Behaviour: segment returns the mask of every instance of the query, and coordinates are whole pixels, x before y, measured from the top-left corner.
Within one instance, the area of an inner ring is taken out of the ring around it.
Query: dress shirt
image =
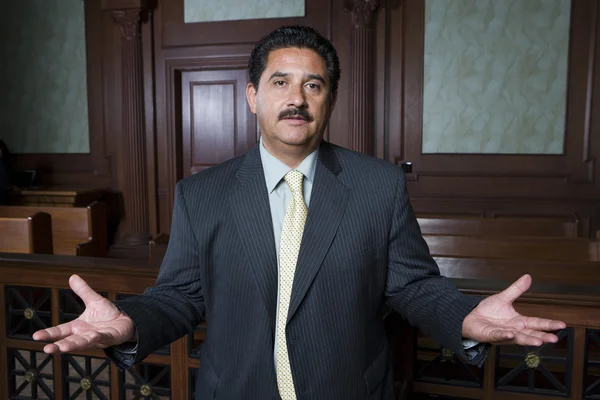
[[[289,187],[283,178],[288,172],[294,170],[268,152],[264,146],[261,136],[260,143],[260,153],[268,194],[273,227],[275,245],[277,257],[278,281],[278,288],[279,288],[279,278],[280,260],[279,260],[281,236],[284,220],[287,208],[292,198],[292,193]],[[306,206],[309,208],[310,200],[318,156],[318,148],[308,155],[295,170],[299,171],[304,175],[303,188],[303,195]],[[275,330],[274,361],[277,369],[276,351],[277,345],[277,330]],[[277,302],[277,316],[279,307],[279,289],[278,289]]]

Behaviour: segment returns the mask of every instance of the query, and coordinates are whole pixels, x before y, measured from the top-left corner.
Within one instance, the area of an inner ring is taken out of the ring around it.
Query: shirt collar
[[[267,186],[268,192],[271,193],[288,172],[292,170],[292,169],[267,151],[263,144],[262,136],[259,141],[261,160]],[[314,178],[319,149],[317,148],[307,156],[296,169],[304,175],[306,179],[312,183],[314,183]]]

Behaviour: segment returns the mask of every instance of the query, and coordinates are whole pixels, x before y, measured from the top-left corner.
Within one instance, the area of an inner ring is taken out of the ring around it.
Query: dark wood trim
[[[350,72],[352,85],[349,100],[350,129],[349,133],[350,149],[373,156],[374,146],[375,124],[373,119],[375,104],[375,81],[374,77],[375,65],[375,37],[376,31],[374,25],[379,5],[379,0],[356,1],[352,0],[346,0],[344,3],[352,18],[351,43],[351,61]]]
[[[146,136],[146,162],[148,197],[149,227],[150,234],[154,236],[158,234],[157,186],[157,169],[156,120],[155,115],[156,109],[155,102],[156,98],[155,71],[155,43],[154,39],[155,19],[153,12],[148,12],[148,22],[142,25],[142,41],[143,63],[144,97],[145,122]]]
[[[121,32],[121,57],[122,99],[122,136],[120,143],[126,157],[125,179],[122,188],[125,208],[124,219],[119,229],[119,246],[143,246],[148,244],[150,239],[149,225],[147,177],[146,171],[147,165],[147,155],[144,106],[145,100],[142,34],[141,29],[146,10],[142,8],[130,8],[130,9],[110,11]]]
[[[182,153],[182,128],[180,124],[180,117],[181,111],[179,103],[181,102],[181,92],[177,89],[181,86],[180,77],[182,71],[191,71],[233,69],[247,68],[249,52],[245,51],[245,47],[237,46],[229,49],[229,54],[224,56],[216,55],[209,50],[203,49],[198,49],[198,56],[186,58],[170,58],[165,60],[165,70],[166,104],[170,105],[166,109],[166,126],[164,138],[165,150],[167,161],[167,167],[162,169],[164,174],[162,181],[166,186],[159,189],[157,195],[167,203],[160,205],[168,210],[168,215],[162,215],[160,226],[170,226],[176,183],[183,178],[183,172],[181,167]]]

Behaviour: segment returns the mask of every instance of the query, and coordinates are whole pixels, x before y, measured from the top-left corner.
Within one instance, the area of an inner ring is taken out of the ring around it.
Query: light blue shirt
[[[285,216],[287,208],[292,198],[292,193],[289,187],[283,178],[292,169],[267,151],[264,146],[261,137],[260,142],[260,154],[266,183],[269,196],[269,201],[273,227],[275,245],[277,257],[278,281],[278,288],[279,288],[279,259],[281,235]],[[299,171],[304,175],[303,186],[303,195],[307,208],[309,208],[310,201],[318,157],[318,148],[307,156],[295,170]],[[275,340],[274,353],[275,367],[277,367],[276,351],[277,345],[277,330],[275,330]],[[278,289],[277,302],[277,317],[279,306],[279,289]]]

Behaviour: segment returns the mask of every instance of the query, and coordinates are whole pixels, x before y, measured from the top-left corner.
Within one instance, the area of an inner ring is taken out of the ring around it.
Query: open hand
[[[96,292],[80,277],[73,274],[69,280],[71,288],[83,301],[86,308],[80,317],[70,322],[38,331],[33,334],[33,339],[39,341],[48,341],[53,342],[44,347],[44,353],[68,352],[99,348],[105,348],[134,340],[135,327],[132,320],[118,310],[116,306]]]
[[[514,308],[512,303],[530,288],[532,280],[530,275],[526,274],[513,283],[510,287],[499,293],[485,299],[474,309],[467,316],[463,322],[462,336],[484,343],[512,343],[524,346],[540,346],[547,342],[554,343],[558,341],[558,337],[548,331],[555,331],[566,327],[565,322],[521,315]]]

